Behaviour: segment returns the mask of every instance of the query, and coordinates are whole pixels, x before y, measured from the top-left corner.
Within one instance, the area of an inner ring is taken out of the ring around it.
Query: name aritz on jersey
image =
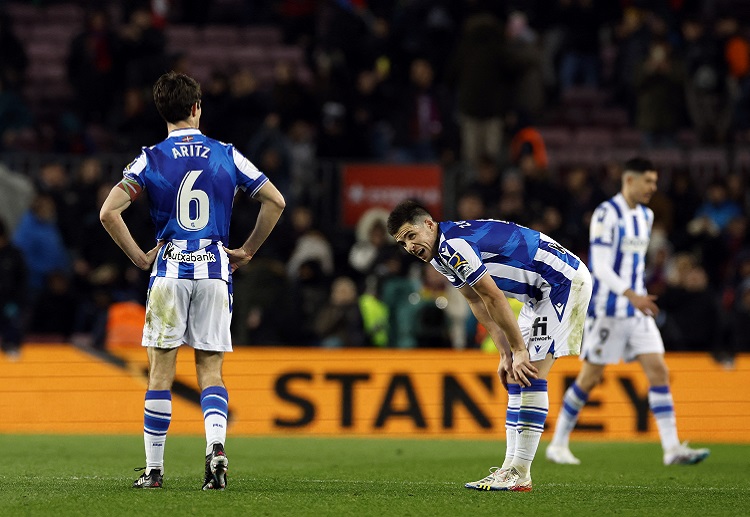
[[[165,260],[169,260],[186,263],[216,262],[216,256],[212,253],[206,251],[182,252],[171,243],[165,245],[162,257]]]
[[[192,144],[188,145],[179,145],[172,148],[173,158],[190,157],[196,157],[207,158],[210,152],[210,148],[201,144]]]

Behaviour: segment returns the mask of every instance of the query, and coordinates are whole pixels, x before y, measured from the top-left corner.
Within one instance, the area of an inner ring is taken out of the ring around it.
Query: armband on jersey
[[[131,179],[124,178],[116,185],[121,189],[127,193],[131,201],[135,200],[143,190],[141,186],[135,181]]]

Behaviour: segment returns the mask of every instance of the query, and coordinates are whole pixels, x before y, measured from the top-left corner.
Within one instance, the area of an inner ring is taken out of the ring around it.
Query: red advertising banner
[[[342,175],[342,191],[343,223],[354,227],[363,213],[372,208],[382,208],[390,211],[398,202],[408,198],[415,199],[423,203],[433,216],[439,220],[442,216],[443,187],[442,182],[442,169],[436,165],[351,164],[343,166]]]

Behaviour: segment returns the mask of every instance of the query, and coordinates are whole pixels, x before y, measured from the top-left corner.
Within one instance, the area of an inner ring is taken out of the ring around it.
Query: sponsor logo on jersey
[[[180,251],[172,242],[165,244],[162,256],[163,260],[170,260],[178,262],[189,263],[216,262],[216,255],[205,250],[201,250],[189,252]]]
[[[461,256],[458,252],[454,252],[447,261],[449,266],[465,278],[469,276],[473,271],[473,270],[469,262]]]
[[[645,253],[648,247],[649,239],[645,237],[623,237],[620,243],[620,248],[622,252],[629,253]]]

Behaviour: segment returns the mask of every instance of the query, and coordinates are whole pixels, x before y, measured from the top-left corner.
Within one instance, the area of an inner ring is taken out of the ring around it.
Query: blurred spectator
[[[683,56],[686,72],[685,91],[687,108],[693,127],[697,133],[700,141],[705,144],[713,144],[725,142],[728,134],[731,114],[731,106],[721,46],[712,33],[707,30],[705,22],[697,18],[689,17],[682,21],[682,33],[684,40]]]
[[[202,104],[208,105],[212,109],[202,112],[200,123],[204,133],[215,135],[215,139],[225,142],[235,141],[231,139],[231,129],[227,123],[234,118],[245,118],[243,117],[234,117],[232,111],[232,96],[230,92],[230,81],[228,75],[218,70],[214,70],[211,74],[210,78],[202,88]],[[247,139],[248,135],[242,135],[243,140]]]
[[[5,222],[7,233],[12,234],[21,218],[27,211],[35,195],[35,190],[32,182],[27,176],[12,171],[0,162],[0,222]]]
[[[327,237],[314,226],[314,216],[310,208],[303,206],[293,207],[291,216],[293,228],[297,236],[292,252],[287,262],[287,273],[290,279],[297,280],[302,264],[309,264],[306,269],[310,269],[309,262],[315,262],[322,275],[327,276],[331,275],[334,270],[333,249]],[[306,271],[311,277],[313,272]]]
[[[589,246],[588,237],[585,232],[580,232],[581,224],[584,228],[590,226],[591,217],[595,209],[606,197],[592,177],[590,170],[584,167],[574,167],[563,178],[564,188],[560,205],[560,216],[562,220],[562,230],[560,235],[556,235],[545,232],[576,254],[585,255]]]
[[[470,16],[466,19],[460,36],[446,66],[446,83],[456,91],[461,132],[461,157],[465,163],[475,166],[482,155],[488,155],[496,162],[499,158],[503,133],[503,115],[507,109],[512,89],[515,71],[511,69],[511,62],[508,49],[504,41],[503,27],[497,18],[488,12]]]
[[[124,67],[128,86],[143,87],[151,86],[163,71],[166,58],[165,52],[166,44],[166,39],[163,31],[154,24],[155,18],[152,14],[150,8],[145,5],[139,5],[129,13],[128,22],[120,27],[119,34]]]
[[[71,237],[72,247],[76,248],[83,244],[88,235],[88,231],[82,230],[86,220],[93,218],[98,219],[98,213],[104,198],[100,198],[100,190],[104,182],[103,164],[100,158],[91,156],[83,159],[74,173],[73,179],[69,186],[67,199],[70,206],[70,219],[76,223],[72,225]],[[107,192],[110,187],[106,186]]]
[[[70,189],[70,181],[68,172],[62,161],[49,161],[42,164],[36,184],[38,193],[49,195],[54,203],[55,221],[66,246],[74,245],[77,224],[74,205],[75,195]]]
[[[701,198],[687,170],[679,169],[672,176],[671,181],[666,190],[667,196],[672,202],[672,227],[669,231],[669,239],[674,244],[676,249],[685,249],[685,243],[689,240],[688,233],[688,224],[694,217],[701,203]]]
[[[36,196],[32,203],[30,208],[21,220],[13,236],[13,242],[22,252],[28,267],[27,287],[34,302],[36,298],[48,281],[47,276],[54,271],[67,272],[69,267],[70,260],[61,234],[56,223],[56,207],[54,199],[48,194],[41,193]]]
[[[413,318],[416,346],[420,348],[448,348],[463,349],[467,347],[466,323],[469,312],[468,305],[462,295],[450,285],[446,278],[431,266],[427,264],[421,266],[421,287],[415,296],[410,296],[409,300],[414,307],[415,314]]]
[[[233,316],[231,325],[233,342],[244,345],[253,345],[298,344],[298,325],[289,325],[291,309],[296,303],[289,290],[284,263],[274,258],[261,256],[253,258],[248,265],[233,274]]]
[[[548,159],[546,145],[543,137],[537,128],[532,124],[530,119],[525,111],[520,109],[516,110],[515,109],[508,112],[506,116],[506,127],[507,131],[510,136],[510,147],[509,159],[512,164],[518,165],[522,156],[531,155],[534,159],[535,164],[537,168],[546,170],[549,164]]]
[[[165,52],[166,40],[163,31],[154,25],[154,18],[150,8],[145,5],[140,5],[130,12],[128,22],[119,28],[119,36],[123,60],[122,64],[125,68],[126,84],[132,87],[138,87],[151,86],[164,70],[166,58]]]
[[[472,190],[466,190],[458,196],[456,204],[456,220],[462,220],[460,221],[482,219],[487,217],[487,211],[482,197],[479,192]]]
[[[51,143],[52,149],[55,153],[80,155],[89,154],[97,151],[96,143],[90,134],[86,125],[77,112],[69,111],[60,112],[54,121],[53,137]],[[108,112],[111,113],[113,107],[109,106]]]
[[[528,114],[535,120],[542,114],[546,99],[542,68],[542,48],[537,33],[529,26],[527,15],[520,11],[514,11],[508,16],[505,32],[509,52],[516,62],[517,75],[514,82],[511,105],[514,109]]]
[[[290,181],[290,166],[289,145],[287,137],[280,127],[281,120],[277,113],[270,113],[265,119],[260,128],[254,133],[247,146],[247,157],[274,182],[285,197],[287,197],[291,188]]]
[[[671,55],[671,49],[665,41],[657,40],[650,47],[648,56],[638,69],[635,86],[636,90],[637,108],[635,126],[643,131],[646,144],[651,147],[659,147],[674,146],[684,110],[684,72],[682,64]]]
[[[23,44],[18,38],[14,32],[10,16],[4,11],[0,11],[0,82],[3,86],[3,91],[20,92],[22,88],[26,71],[28,64],[28,57]]]
[[[115,126],[118,137],[115,141],[115,150],[120,152],[136,153],[141,145],[151,145],[161,140],[164,136],[163,130],[159,115],[153,103],[151,94],[146,95],[146,90],[136,87],[129,87],[124,91],[121,105],[116,108]]]
[[[447,102],[440,91],[434,84],[434,71],[432,65],[425,59],[416,59],[411,62],[408,88],[396,99],[392,117],[392,123],[394,130],[394,154],[396,161],[409,162],[436,162],[442,144],[443,130],[446,123],[445,119],[448,111]]]
[[[731,97],[731,121],[732,129],[747,142],[750,128],[750,45],[745,28],[741,26],[737,18],[730,13],[726,13],[718,19],[715,26],[717,35],[722,45],[722,49],[728,72],[727,79]]]
[[[388,127],[386,120],[388,101],[383,85],[376,71],[371,69],[365,69],[358,73],[350,103],[351,107],[352,127],[357,136],[355,156],[385,160],[389,150],[392,129]]]
[[[729,198],[726,182],[717,178],[709,184],[705,192],[705,197],[703,202],[698,208],[695,214],[695,219],[688,224],[689,228],[695,226],[704,225],[705,230],[713,234],[718,233],[724,230],[731,219],[742,214],[742,209],[740,205]]]
[[[375,273],[375,269],[383,266],[382,261],[398,247],[388,234],[386,228],[387,211],[380,209],[370,209],[361,216],[356,227],[356,241],[349,251],[348,258],[349,265],[364,278],[371,274]]]
[[[501,179],[499,167],[493,158],[488,155],[481,156],[477,165],[473,180],[467,182],[468,178],[461,178],[462,182],[467,190],[471,190],[478,193],[482,196],[483,202],[490,218],[497,212],[497,205],[501,196]]]
[[[316,173],[316,146],[313,126],[307,122],[298,119],[292,125],[287,134],[290,163],[291,195],[287,200],[288,206],[293,206],[297,204],[312,204],[317,202],[321,196],[326,195],[323,191]]]
[[[324,306],[329,299],[330,287],[330,275],[324,273],[319,260],[311,258],[300,263],[292,273],[290,280],[290,291],[291,297],[294,302],[290,308],[291,320],[295,322],[293,331],[294,343],[301,345],[318,345],[318,337],[316,332],[319,309]]]
[[[654,226],[652,232],[646,257],[647,262],[645,267],[644,278],[645,285],[648,293],[659,297],[664,293],[668,286],[667,269],[673,253],[672,244],[668,241],[665,230],[659,226]]]
[[[91,336],[94,346],[99,347],[103,346],[108,308],[113,299],[119,295],[126,282],[126,272],[132,265],[109,236],[99,220],[99,210],[110,191],[110,186],[101,182],[84,187],[84,192],[93,187],[93,202],[91,208],[77,217],[79,237],[73,250],[73,277],[69,280],[65,278],[65,284],[70,283],[76,299],[73,305],[75,312],[73,331]],[[50,283],[49,288],[57,295],[67,294],[61,285],[62,281],[58,278],[55,284]],[[89,169],[86,174],[94,176],[95,164],[91,163],[82,170]],[[134,287],[143,288],[142,284]]]
[[[273,108],[280,116],[281,127],[285,130],[289,128],[293,121],[298,119],[307,120],[313,120],[315,114],[313,96],[306,86],[300,81],[298,73],[298,66],[290,61],[280,60],[275,63],[273,80],[270,92],[270,96]]]
[[[119,89],[122,70],[120,58],[120,42],[116,32],[112,29],[107,11],[103,9],[94,9],[87,14],[85,30],[75,37],[71,43],[67,63],[69,80],[75,92],[77,111],[82,115],[85,122],[105,122],[113,105],[115,94]]]
[[[36,334],[52,335],[64,341],[68,341],[73,333],[75,324],[78,301],[71,288],[70,280],[66,274],[59,271],[51,271],[47,277],[46,284],[34,303],[32,316],[29,323],[28,332]]]
[[[557,207],[561,206],[562,202],[558,188],[553,178],[548,169],[540,167],[537,163],[537,160],[533,154],[527,152],[521,155],[518,162],[518,169],[522,175],[524,184],[524,198],[527,210],[531,216],[541,214],[549,206]]]
[[[8,87],[8,80],[0,78],[0,151],[13,150],[23,146],[23,142],[24,135],[32,131],[33,125],[33,116],[29,107],[19,94]]]
[[[525,204],[524,197],[525,191],[523,178],[517,173],[511,172],[503,175],[502,182],[502,192],[498,202],[496,203],[498,216],[499,219],[514,222],[520,224],[528,224],[529,216],[529,211]]]
[[[600,69],[599,58],[600,54],[599,31],[602,21],[599,13],[600,9],[593,0],[559,0],[557,8],[559,21],[564,28],[564,34],[560,54],[559,84],[562,95],[575,85],[583,85],[594,88],[598,86]]]
[[[17,357],[23,338],[23,324],[26,314],[26,302],[27,266],[22,252],[12,244],[5,224],[0,217],[0,344],[4,353],[11,357]]]
[[[214,124],[226,125],[226,129],[220,129],[221,133],[228,137],[227,141],[236,142],[247,142],[252,135],[260,128],[264,120],[271,111],[271,101],[268,95],[260,89],[257,79],[248,68],[241,68],[230,76],[230,98],[227,112],[233,114],[241,114],[243,115],[229,117],[222,120],[214,119]]]
[[[626,108],[633,122],[636,118],[636,83],[640,64],[648,54],[652,36],[651,32],[646,22],[647,12],[639,7],[631,6],[624,9],[621,20],[614,28],[614,33],[616,52],[614,78],[614,96],[618,103]],[[620,183],[618,175],[618,189]]]
[[[669,285],[657,301],[660,308],[659,320],[666,350],[715,351],[720,342],[722,323],[720,307],[715,293],[709,289],[707,272],[698,264],[692,263],[676,278],[676,282]]]
[[[320,345],[326,348],[361,347],[367,344],[362,316],[358,303],[358,296],[356,284],[353,280],[347,277],[338,277],[333,282],[331,286],[330,298],[320,309],[316,317],[315,326],[315,331],[320,341]]]

